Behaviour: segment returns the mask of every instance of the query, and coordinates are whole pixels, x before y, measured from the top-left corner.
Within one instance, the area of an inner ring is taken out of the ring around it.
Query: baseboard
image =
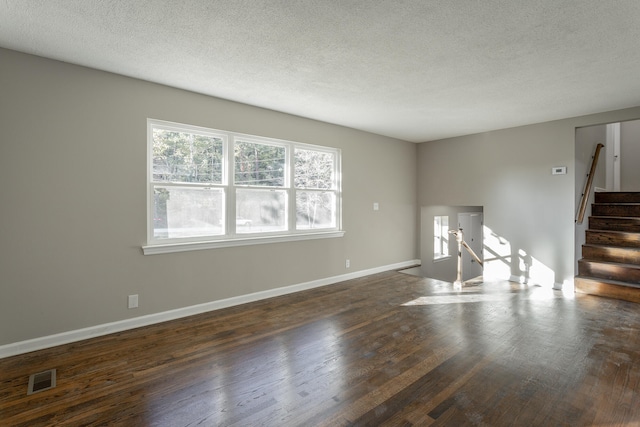
[[[555,290],[563,290],[563,284],[555,282],[553,283],[540,283],[535,281],[531,279],[528,279],[523,276],[510,275],[509,281],[519,283],[533,285],[533,286],[550,287]]]
[[[177,309],[104,324],[18,342],[0,346],[0,359],[12,356],[105,335],[185,317],[237,305],[329,285],[386,271],[396,270],[421,264],[421,260],[411,260],[398,263],[316,280],[279,288],[258,292]]]

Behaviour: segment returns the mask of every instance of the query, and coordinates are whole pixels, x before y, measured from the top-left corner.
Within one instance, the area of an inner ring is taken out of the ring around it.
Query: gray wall
[[[620,191],[640,191],[640,121],[621,122],[620,139],[620,155],[621,159],[620,172]]]
[[[205,96],[103,72],[0,49],[0,83],[3,91],[0,100],[0,182],[0,345],[159,312],[417,259],[417,144],[410,143]],[[147,256],[140,250],[146,239],[146,118],[151,118],[341,148],[343,157],[343,221],[346,237]],[[128,294],[140,294],[140,307],[134,311],[126,308]],[[345,270],[345,258],[351,259],[351,269]],[[373,212],[372,202],[378,202],[381,210]]]
[[[493,260],[485,263],[485,269],[507,277],[528,277],[532,282],[550,286],[554,285],[570,284],[574,275],[574,224],[576,208],[575,149],[575,129],[579,127],[640,118],[640,108],[623,110],[574,118],[424,143],[418,147],[418,205],[423,206],[483,206],[485,230],[489,229],[491,234],[485,233],[485,261],[493,256]],[[551,175],[552,166],[568,166],[568,175]]]

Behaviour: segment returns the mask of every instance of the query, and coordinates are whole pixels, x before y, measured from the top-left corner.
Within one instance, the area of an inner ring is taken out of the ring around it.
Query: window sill
[[[142,247],[144,255],[149,255],[191,251],[251,245],[297,241],[318,239],[343,237],[346,231],[327,231],[325,232],[315,232],[309,233],[274,236],[257,237],[253,236],[249,238],[239,238],[227,240],[217,240],[197,242],[177,243],[146,245]]]
[[[438,257],[433,259],[434,262],[438,262],[447,260],[453,257],[450,255],[446,255],[448,256],[444,256]]]

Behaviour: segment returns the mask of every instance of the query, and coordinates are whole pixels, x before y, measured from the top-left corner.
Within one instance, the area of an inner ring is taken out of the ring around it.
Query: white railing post
[[[463,233],[463,229],[457,230],[450,230],[449,233],[456,235],[456,240],[458,244],[457,263],[457,276],[456,280],[453,284],[454,290],[461,290],[463,282],[462,281],[462,253]]]
[[[455,235],[458,245],[457,279],[453,284],[454,290],[461,290],[463,285],[462,276],[462,247],[464,247],[470,254],[479,264],[481,266],[483,266],[483,262],[466,242],[464,240],[463,231],[461,228],[457,230],[450,230],[449,233]]]

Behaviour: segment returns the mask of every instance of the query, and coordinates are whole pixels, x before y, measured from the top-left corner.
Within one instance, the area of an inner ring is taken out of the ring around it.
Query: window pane
[[[193,133],[170,131],[157,128],[153,128],[153,182],[189,182],[222,183],[223,142],[221,138]]]
[[[448,216],[434,216],[434,258],[440,258],[445,257],[449,255],[448,244]]]
[[[154,212],[153,223],[154,239],[173,238],[197,237],[223,234],[224,229],[222,224],[224,209],[224,191],[219,189],[174,187],[155,186],[154,191]]]
[[[295,188],[323,189],[334,189],[334,159],[335,155],[331,153],[302,149],[295,149]]]
[[[296,229],[312,229],[333,228],[336,226],[335,219],[335,194],[330,192],[297,191],[296,194]]]
[[[236,185],[269,186],[267,187],[283,187],[285,174],[285,147],[241,141],[237,141],[234,146],[235,182]]]
[[[441,226],[440,228],[441,221],[441,217],[439,216],[435,216],[434,219],[434,256],[438,257],[441,253]]]
[[[442,256],[448,256],[449,254],[448,242],[449,234],[448,235],[449,227],[448,221],[449,217],[447,216],[443,216],[442,219],[441,236],[442,248],[441,252]]]
[[[238,189],[236,192],[236,233],[254,233],[280,231],[287,230],[286,207],[286,191],[280,190]]]

